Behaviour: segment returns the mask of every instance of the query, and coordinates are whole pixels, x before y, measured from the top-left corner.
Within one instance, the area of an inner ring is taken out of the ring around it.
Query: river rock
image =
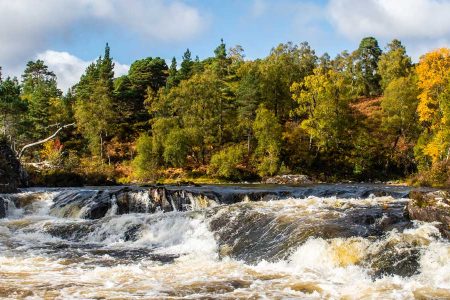
[[[0,197],[0,218],[5,218],[6,216],[7,207],[7,203]]]
[[[262,183],[269,184],[289,184],[293,185],[306,184],[310,184],[314,182],[306,175],[278,175],[276,176],[270,177],[265,179]]]
[[[9,146],[9,145],[5,140],[0,138],[0,193],[10,193],[15,192],[21,183],[21,168],[20,163],[17,159],[14,153]]]
[[[428,222],[439,222],[438,227],[443,236],[450,238],[450,193],[447,191],[436,191],[430,192],[412,191],[409,196],[410,200],[407,206],[407,211],[411,219]]]

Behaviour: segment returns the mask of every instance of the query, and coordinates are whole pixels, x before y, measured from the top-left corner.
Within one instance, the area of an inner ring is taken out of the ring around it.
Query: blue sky
[[[222,37],[228,47],[242,45],[248,59],[265,57],[272,47],[280,43],[290,41],[297,43],[307,40],[319,55],[328,52],[332,57],[343,50],[354,50],[363,36],[376,36],[382,48],[393,38],[401,38],[412,58],[417,60],[420,54],[435,48],[450,45],[450,0],[321,0],[317,1],[297,0],[94,0],[0,0],[0,62],[4,75],[20,75],[27,60],[41,58],[57,73],[60,87],[65,90],[78,80],[87,65],[102,53],[105,43],[109,41],[116,64],[116,75],[124,74],[134,60],[150,56],[159,56],[168,60],[175,56],[179,60],[187,47],[202,59],[210,56]]]

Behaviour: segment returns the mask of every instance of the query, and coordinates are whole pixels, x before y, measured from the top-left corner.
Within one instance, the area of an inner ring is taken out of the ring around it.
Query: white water
[[[383,206],[402,201],[386,197],[359,199],[316,198],[244,203],[218,207],[201,211],[115,215],[114,205],[103,219],[97,220],[70,219],[48,215],[55,194],[49,193],[41,195],[27,207],[18,209],[10,208],[7,219],[0,220],[0,297],[6,299],[26,298],[31,299],[198,299],[203,297],[219,299],[450,299],[450,243],[440,237],[439,231],[431,224],[418,222],[403,230],[392,229],[380,237],[364,236],[325,238],[312,236],[300,243],[291,245],[283,230],[275,236],[282,243],[286,243],[288,254],[284,259],[276,260],[259,259],[256,253],[256,263],[245,262],[233,255],[234,247],[247,237],[244,232],[229,245],[221,242],[221,229],[212,230],[214,220],[223,220],[225,225],[236,226],[253,219],[257,227],[259,223],[253,216],[271,218],[266,232],[261,234],[260,241],[264,241],[270,233],[287,224],[300,227],[304,224],[333,222],[351,210],[379,205]],[[374,277],[368,262],[388,248],[399,250],[412,248],[420,253],[417,272],[413,276],[385,275]],[[250,252],[257,248],[249,247],[239,251]],[[241,218],[243,213],[252,217],[247,220]]]

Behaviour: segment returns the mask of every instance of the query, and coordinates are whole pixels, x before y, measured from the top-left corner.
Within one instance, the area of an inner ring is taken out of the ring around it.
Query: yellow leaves
[[[40,153],[43,159],[46,160],[52,164],[57,165],[61,157],[63,146],[59,139],[54,139],[56,140],[51,140],[43,144],[43,148]]]
[[[445,134],[444,130],[442,130],[436,133],[436,134],[430,142],[425,146],[424,150],[424,154],[432,158],[433,165],[434,164],[443,159],[444,159],[444,157],[447,153],[449,145],[448,139],[448,135]]]
[[[420,121],[425,122],[430,122],[432,127],[436,126],[439,116],[438,115],[439,109],[438,96],[443,92],[450,73],[450,49],[446,48],[441,48],[428,53],[422,56],[416,70],[418,77],[418,86],[421,91],[418,97],[419,99],[418,112]]]
[[[419,101],[417,111],[419,116],[419,120],[425,123],[428,128],[431,139],[423,149],[423,154],[430,157],[434,165],[447,156],[449,144],[448,111],[448,96],[445,95],[449,93],[448,88],[447,89],[450,76],[450,49],[446,48],[441,48],[428,53],[421,57],[419,64],[416,68],[416,72],[418,77],[418,85],[420,92],[418,97]]]

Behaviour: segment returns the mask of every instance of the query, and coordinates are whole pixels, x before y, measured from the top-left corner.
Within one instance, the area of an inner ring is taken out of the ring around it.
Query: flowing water
[[[407,191],[355,186],[314,186],[299,188],[271,188],[265,190],[248,188],[203,187],[188,191],[177,188],[127,189],[34,189],[0,197],[7,208],[6,218],[0,220],[0,298],[56,299],[450,299],[450,244],[431,223],[412,222],[404,214]]]

